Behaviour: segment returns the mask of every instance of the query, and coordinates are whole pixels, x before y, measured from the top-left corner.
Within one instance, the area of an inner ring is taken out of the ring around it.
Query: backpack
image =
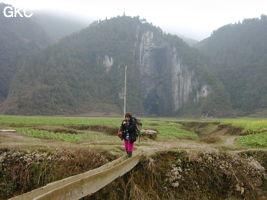
[[[140,136],[141,132],[142,125],[141,120],[134,117],[132,118],[136,125],[136,130],[135,130],[137,137]]]

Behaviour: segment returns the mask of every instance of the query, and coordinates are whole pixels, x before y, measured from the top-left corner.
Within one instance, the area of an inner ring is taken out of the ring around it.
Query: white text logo
[[[24,9],[16,8],[10,6],[6,6],[3,11],[4,16],[8,18],[23,17],[29,18],[33,16],[33,13],[28,11]]]

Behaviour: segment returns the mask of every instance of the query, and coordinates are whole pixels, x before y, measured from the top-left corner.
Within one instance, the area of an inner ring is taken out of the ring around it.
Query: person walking
[[[132,157],[132,154],[134,146],[134,142],[135,142],[137,137],[136,128],[136,123],[131,114],[132,113],[127,113],[125,114],[125,118],[122,122],[121,127],[120,125],[120,129],[122,132],[122,138],[124,141],[125,149],[128,156],[128,157]]]

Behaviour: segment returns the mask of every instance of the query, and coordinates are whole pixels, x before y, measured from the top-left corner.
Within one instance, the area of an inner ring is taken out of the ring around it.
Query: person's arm
[[[120,127],[122,132],[125,132],[126,127],[125,126],[125,120],[123,120]]]

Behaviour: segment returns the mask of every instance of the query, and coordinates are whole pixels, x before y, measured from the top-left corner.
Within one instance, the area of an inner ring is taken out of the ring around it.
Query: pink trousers
[[[132,152],[133,151],[134,143],[132,145],[129,140],[124,140],[124,143],[126,152]]]

